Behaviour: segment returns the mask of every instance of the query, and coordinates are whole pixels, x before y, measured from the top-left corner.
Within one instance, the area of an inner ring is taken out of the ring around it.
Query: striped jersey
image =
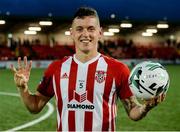
[[[117,98],[124,99],[132,96],[128,83],[128,79],[130,71],[126,65],[112,58],[99,54],[99,55],[87,62],[83,63],[77,60],[75,56],[66,57],[61,60],[55,61],[48,67],[44,74],[43,79],[38,87],[38,91],[45,96],[52,97],[55,95],[57,108],[57,130],[60,131],[115,131],[116,104]]]

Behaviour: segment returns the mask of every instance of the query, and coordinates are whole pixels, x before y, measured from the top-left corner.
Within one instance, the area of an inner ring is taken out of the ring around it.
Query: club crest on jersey
[[[96,70],[95,79],[98,83],[101,83],[105,81],[106,77],[106,72],[101,70],[97,71]]]

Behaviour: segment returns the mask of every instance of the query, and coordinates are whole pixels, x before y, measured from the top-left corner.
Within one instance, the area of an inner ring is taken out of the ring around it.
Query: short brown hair
[[[80,7],[76,12],[74,15],[73,20],[76,18],[83,18],[87,16],[93,16],[97,18],[99,22],[99,17],[97,12],[94,8],[88,7]]]

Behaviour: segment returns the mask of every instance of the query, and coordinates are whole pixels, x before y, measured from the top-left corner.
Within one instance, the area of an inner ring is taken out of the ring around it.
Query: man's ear
[[[70,30],[70,35],[72,35],[72,28],[68,29]]]
[[[100,27],[100,34],[99,38],[100,40],[103,36],[103,29],[104,28]]]

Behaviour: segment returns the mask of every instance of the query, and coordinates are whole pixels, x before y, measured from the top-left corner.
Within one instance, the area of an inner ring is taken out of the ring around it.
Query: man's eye
[[[83,30],[81,28],[77,28],[77,29],[75,30],[79,32]]]
[[[96,29],[92,28],[89,28],[89,31],[94,31]]]

